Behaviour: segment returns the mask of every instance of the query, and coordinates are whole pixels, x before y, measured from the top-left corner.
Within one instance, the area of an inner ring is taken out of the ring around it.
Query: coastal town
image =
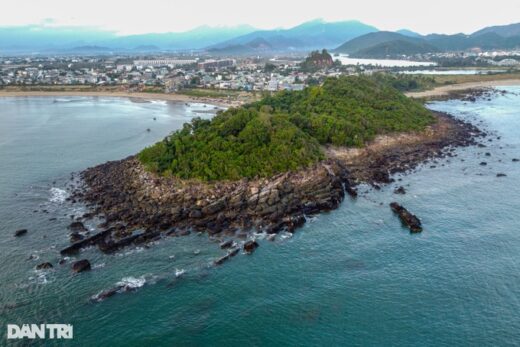
[[[282,57],[212,57],[193,55],[184,55],[120,56],[103,55],[99,56],[52,56],[0,57],[0,89],[12,86],[28,89],[39,86],[64,86],[114,87],[121,91],[172,93],[187,89],[250,91],[302,90],[305,86],[319,84],[329,77],[348,75],[370,74],[374,72],[391,70],[397,72],[422,68],[427,65],[442,67],[448,66],[501,68],[501,72],[516,69],[520,66],[520,51],[514,51],[430,53],[401,57],[405,61],[424,61],[424,65],[403,67],[388,67],[359,62],[355,64],[342,61],[338,54],[330,54],[325,51],[313,53],[307,57],[301,55]],[[322,53],[327,55],[326,60],[321,57]]]

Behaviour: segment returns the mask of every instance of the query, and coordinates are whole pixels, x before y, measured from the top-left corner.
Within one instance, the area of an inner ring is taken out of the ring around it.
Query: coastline
[[[190,103],[205,103],[227,108],[240,106],[243,103],[240,101],[206,97],[196,97],[174,93],[143,93],[100,91],[10,91],[0,90],[0,97],[83,97],[107,97],[124,98],[140,100],[155,100]]]
[[[448,96],[452,93],[457,92],[461,92],[474,89],[490,88],[498,86],[511,86],[520,85],[520,79],[515,79],[501,80],[497,79],[497,80],[482,81],[478,82],[473,82],[454,84],[442,86],[437,87],[431,90],[424,91],[418,92],[411,92],[403,93],[407,96],[413,98],[424,98],[428,99],[431,98],[444,97]]]

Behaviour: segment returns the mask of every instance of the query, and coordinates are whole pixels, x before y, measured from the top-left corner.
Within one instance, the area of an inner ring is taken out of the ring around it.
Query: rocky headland
[[[75,243],[63,250],[62,254],[74,253],[84,247],[95,245],[103,252],[110,253],[130,245],[146,243],[167,236],[182,236],[194,232],[204,232],[220,241],[248,238],[248,232],[252,230],[269,234],[268,239],[273,239],[277,233],[283,230],[293,232],[305,223],[307,216],[337,208],[346,195],[357,197],[356,184],[367,183],[375,187],[392,182],[392,175],[401,172],[409,172],[422,163],[434,158],[452,156],[456,147],[476,144],[476,138],[485,135],[474,126],[445,114],[435,113],[436,122],[423,131],[410,133],[380,136],[362,148],[327,147],[325,151],[327,158],[309,167],[276,175],[269,178],[222,181],[211,183],[160,176],[146,170],[135,156],[121,160],[108,162],[88,169],[80,173],[83,185],[75,189],[69,198],[72,203],[84,202],[91,211],[79,220],[100,216],[105,221],[97,227],[102,231],[93,235],[83,232],[77,221],[73,226]],[[236,244],[229,242],[229,255],[214,262],[218,265],[237,253]],[[251,246],[247,251],[252,252],[256,247]]]

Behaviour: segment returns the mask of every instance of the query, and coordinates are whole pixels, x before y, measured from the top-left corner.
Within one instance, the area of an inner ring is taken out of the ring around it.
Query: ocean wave
[[[133,277],[129,276],[131,277],[126,277],[122,278],[122,280],[116,283],[117,286],[121,286],[128,289],[134,289],[142,287],[146,282],[146,280],[144,276],[139,277],[137,278]]]
[[[175,277],[177,277],[177,278],[181,276],[186,273],[186,270],[182,269],[176,269],[175,272]]]
[[[68,196],[69,195],[68,192],[63,189],[58,188],[56,187],[52,187],[50,190],[51,196],[49,199],[50,202],[56,203],[60,203],[60,204],[64,202]]]
[[[130,291],[134,291],[144,286],[147,282],[144,276],[136,278],[137,277],[128,276],[130,277],[125,277],[120,280],[122,281],[117,282],[115,286],[109,289],[103,290],[96,294],[90,297],[91,302],[100,302],[116,294],[122,293]]]

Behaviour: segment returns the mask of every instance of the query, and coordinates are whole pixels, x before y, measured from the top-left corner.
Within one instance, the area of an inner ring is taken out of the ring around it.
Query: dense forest
[[[361,146],[378,134],[403,131],[420,130],[435,120],[421,104],[406,97],[386,81],[374,78],[349,76],[327,79],[322,86],[309,87],[302,91],[280,92],[255,103],[221,112],[211,120],[194,119],[159,143],[145,149],[139,154],[139,158],[147,169],[165,175],[172,175],[186,179],[191,178],[209,181],[225,179],[232,180],[243,178],[265,177],[306,166],[321,160],[324,156],[320,145]]]

